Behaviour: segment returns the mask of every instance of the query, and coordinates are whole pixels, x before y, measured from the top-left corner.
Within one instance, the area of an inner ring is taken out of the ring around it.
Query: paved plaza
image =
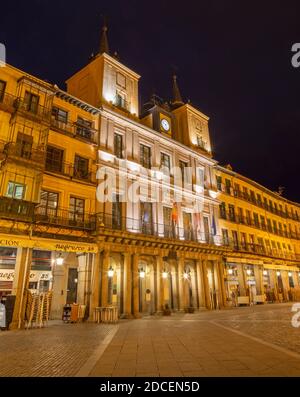
[[[275,304],[270,305],[231,309],[213,312],[206,311],[193,314],[174,314],[169,317],[151,316],[136,320],[122,320],[118,325],[72,324],[51,323],[48,328],[24,331],[0,332],[0,354],[1,358],[0,376],[150,376],[300,376],[300,328],[291,327],[292,314],[290,304]]]

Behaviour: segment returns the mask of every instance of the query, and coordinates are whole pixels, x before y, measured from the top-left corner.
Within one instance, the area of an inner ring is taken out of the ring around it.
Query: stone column
[[[263,282],[263,267],[259,265],[254,265],[254,273],[256,285],[256,289],[257,295],[263,295],[264,291]]]
[[[245,296],[246,294],[246,286],[245,273],[242,264],[237,264],[237,269],[238,279],[240,294],[241,296]]]
[[[124,282],[123,295],[124,293],[123,300],[123,309],[124,317],[127,318],[131,318],[132,316],[132,255],[129,253],[125,253],[123,254],[124,266]]]
[[[282,282],[283,286],[283,296],[284,300],[289,301],[289,296],[288,292],[290,289],[288,276],[288,272],[286,271],[281,271]]]
[[[295,271],[292,271],[294,286],[295,288],[299,286],[299,282],[300,276],[299,278],[299,273]]]
[[[218,261],[217,264],[217,276],[218,284],[219,296],[221,300],[220,305],[224,307],[227,306],[227,299],[225,287],[224,274],[224,265],[222,261]]]
[[[95,253],[97,254],[93,254],[92,261],[91,281],[91,285],[90,306],[90,312],[89,319],[93,321],[94,311],[95,307],[99,307],[100,295],[100,253]]]
[[[162,279],[163,263],[163,256],[159,255],[155,258],[157,258],[156,267],[156,282],[157,292],[156,290],[157,297],[156,301],[157,303],[156,312],[162,312],[162,311],[164,307],[164,280]]]
[[[66,295],[66,282],[67,282],[66,278],[67,270],[65,265],[58,265],[54,263],[52,272],[53,280],[53,294],[51,306],[51,319],[61,319],[63,312],[63,306],[65,305],[67,296]]]
[[[138,273],[139,267],[139,254],[134,254],[133,257],[133,263],[132,280],[133,300],[133,313],[134,317],[138,318],[140,317],[139,308],[139,271]]]
[[[88,272],[88,255],[86,254],[81,254],[78,258],[78,273],[77,294],[77,303],[82,305],[86,303],[87,286]]]
[[[15,268],[15,272],[12,291],[12,295],[16,296],[14,309],[12,321],[10,325],[10,329],[24,328],[24,321],[26,305],[27,291],[29,284],[30,271],[31,267],[32,255],[32,248],[17,248],[17,254]]]
[[[104,307],[108,306],[108,272],[110,265],[110,251],[106,250],[105,250],[102,255],[102,268],[101,287],[101,306]]]
[[[184,310],[185,301],[184,298],[184,281],[183,277],[184,271],[184,262],[185,262],[183,257],[179,257],[178,262],[178,290],[179,306],[179,310],[182,311]]]
[[[206,307],[205,290],[204,282],[203,277],[203,272],[201,260],[197,260],[196,264],[197,282],[197,291],[198,295],[199,307]]]

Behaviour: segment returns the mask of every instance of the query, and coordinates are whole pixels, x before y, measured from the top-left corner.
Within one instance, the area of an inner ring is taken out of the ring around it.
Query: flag
[[[177,204],[178,203],[174,202],[173,205],[171,217],[172,217],[172,221],[175,223],[179,222],[178,221],[178,217]]]

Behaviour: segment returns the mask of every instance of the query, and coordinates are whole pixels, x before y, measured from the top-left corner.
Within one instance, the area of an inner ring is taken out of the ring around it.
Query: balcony
[[[52,162],[46,161],[45,167],[45,171],[71,178],[71,179],[85,182],[95,184],[96,182],[96,173],[91,171],[90,169],[82,169],[75,166],[74,164],[65,162]]]
[[[36,163],[42,167],[44,163],[45,156],[45,152],[42,147],[40,148],[34,146],[30,147],[30,145],[25,147],[22,143],[14,142],[4,143],[0,144],[0,150],[6,158],[12,158],[12,159],[24,162],[28,164]]]
[[[78,138],[91,143],[96,143],[96,129],[83,125],[78,122],[71,122],[67,121],[67,122],[55,119],[54,117],[51,117],[51,128],[58,131],[71,136],[74,138]]]
[[[20,98],[18,98],[14,100],[14,105],[17,111],[21,113],[22,115],[35,121],[44,121],[49,122],[50,120],[50,114],[51,114],[49,109],[43,106],[38,104],[38,105],[35,104],[34,106]]]
[[[0,110],[6,111],[11,113],[15,111],[15,103],[16,97],[10,94],[6,93],[2,91],[1,93],[0,91]]]
[[[38,205],[35,212],[34,219],[36,223],[69,228],[76,229],[81,229],[89,231],[92,231],[96,229],[95,215],[87,213],[81,213],[67,209],[61,208],[52,209],[54,208],[48,208],[44,206]]]
[[[195,230],[192,226],[189,228],[181,228],[174,224],[169,224],[147,223],[131,218],[114,216],[109,214],[99,213],[97,216],[97,220],[98,228],[106,228],[114,230],[126,231],[134,233],[147,235],[164,238],[180,240],[191,242],[198,242],[210,244],[214,244],[218,237],[207,233],[201,233]]]
[[[124,111],[129,112],[130,112],[130,102],[127,101],[122,97],[120,95],[116,95],[113,101],[113,105],[118,108]]]
[[[9,219],[27,221],[33,221],[34,211],[36,204],[32,202],[12,198],[8,197],[0,197],[0,217],[5,219]]]

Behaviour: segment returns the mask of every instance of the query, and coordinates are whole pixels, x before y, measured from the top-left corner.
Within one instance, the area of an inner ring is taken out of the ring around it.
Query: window
[[[233,241],[234,249],[238,249],[239,245],[238,239],[238,235],[237,231],[232,231],[232,235]]]
[[[51,146],[47,146],[46,161],[46,169],[47,171],[58,172],[62,172],[63,159],[63,155],[64,151]]]
[[[0,80],[0,102],[4,101],[3,100],[6,87],[6,83],[7,82]]]
[[[240,189],[240,185],[236,183],[234,185],[234,193],[235,197],[240,197],[241,193],[239,192],[241,192]]]
[[[145,168],[150,169],[151,167],[151,148],[145,145],[141,144],[140,147],[140,164]]]
[[[163,207],[163,211],[164,229],[164,236],[167,237],[172,237],[173,235],[173,227],[171,219],[172,215],[172,209],[168,207]]]
[[[170,156],[164,153],[161,153],[161,166],[162,168],[166,168],[170,171],[171,166],[170,165]]]
[[[273,225],[273,231],[276,235],[278,231],[277,230],[277,222],[274,220],[272,221]]]
[[[122,203],[120,200],[120,196],[119,194],[115,194],[113,195],[112,212],[112,227],[115,229],[121,229],[122,225]]]
[[[229,239],[228,230],[226,229],[222,229],[222,235],[223,245],[227,245],[225,246],[229,245]]]
[[[251,223],[251,212],[248,210],[246,210],[246,221],[248,225],[251,225],[252,221]]]
[[[255,203],[256,203],[256,201],[255,194],[253,190],[250,190],[250,197],[252,202]]]
[[[222,219],[226,219],[226,206],[225,202],[222,202],[219,207],[220,209],[220,216]]]
[[[54,119],[60,122],[67,123],[68,121],[68,112],[64,110],[57,107],[53,107],[52,110],[52,115]]]
[[[272,228],[271,220],[269,219],[267,219],[267,227],[268,231],[272,233],[273,229]]]
[[[70,200],[70,207],[69,218],[72,224],[73,223],[82,222],[84,219],[84,210],[85,200],[80,198],[72,197],[71,195]]]
[[[81,179],[88,179],[89,175],[88,166],[89,168],[89,160],[78,155],[75,155],[74,173],[74,177]]]
[[[25,185],[20,183],[13,182],[9,182],[8,185],[6,196],[9,197],[22,200],[24,198],[25,194]]]
[[[93,123],[80,117],[78,117],[77,120],[76,130],[76,134],[86,139],[91,140],[92,138],[92,131]]]
[[[268,201],[266,197],[264,197],[264,207],[267,211],[268,209]]]
[[[121,108],[123,109],[127,109],[128,105],[127,107],[127,102],[125,98],[125,95],[119,92],[117,92],[115,100],[115,104],[116,106]]]
[[[249,237],[250,242],[253,247],[255,243],[255,238],[253,234],[250,234]]]
[[[200,167],[197,167],[196,169],[197,175],[196,173],[197,180],[196,182],[199,186],[204,187],[204,183],[205,177],[204,168]]]
[[[244,199],[249,200],[248,188],[244,186],[243,187],[243,191]]]
[[[260,221],[262,229],[265,230],[266,230],[266,224],[265,217],[261,215],[260,217]]]
[[[254,223],[255,227],[259,227],[259,218],[257,213],[253,213]]]
[[[242,224],[244,223],[244,219],[243,210],[242,208],[238,207],[238,219],[239,223],[243,223]]]
[[[186,175],[188,164],[188,163],[181,160],[179,160],[179,167],[181,171],[182,184],[183,183],[184,183],[186,179],[187,175]]]
[[[235,209],[234,205],[231,205],[230,203],[229,208],[229,219],[234,222],[236,221],[235,213]]]
[[[216,176],[217,188],[219,191],[222,191],[222,177],[220,176]]]
[[[185,240],[192,240],[193,238],[192,221],[191,213],[183,212],[183,218],[184,236]]]
[[[260,194],[257,194],[257,201],[258,205],[260,205],[261,207],[262,203],[262,198]]]
[[[246,233],[243,233],[242,231],[241,236],[241,246],[245,249],[247,246],[247,240]]]
[[[28,111],[36,114],[38,112],[39,96],[31,93],[28,91],[26,91],[24,101],[26,110]]]
[[[42,190],[41,193],[40,200],[39,215],[55,216],[57,215],[58,201],[58,197],[59,197],[58,193]]]
[[[23,158],[30,159],[31,157],[32,146],[33,138],[32,136],[18,132],[16,146],[16,155]]]
[[[123,136],[119,134],[114,134],[114,153],[117,158],[122,159],[123,157],[122,153],[123,147]]]
[[[231,194],[231,181],[229,179],[225,179],[225,190],[227,194]]]
[[[140,204],[141,224],[142,233],[148,234],[152,234],[153,221],[152,218],[152,203],[145,202],[141,202]]]

